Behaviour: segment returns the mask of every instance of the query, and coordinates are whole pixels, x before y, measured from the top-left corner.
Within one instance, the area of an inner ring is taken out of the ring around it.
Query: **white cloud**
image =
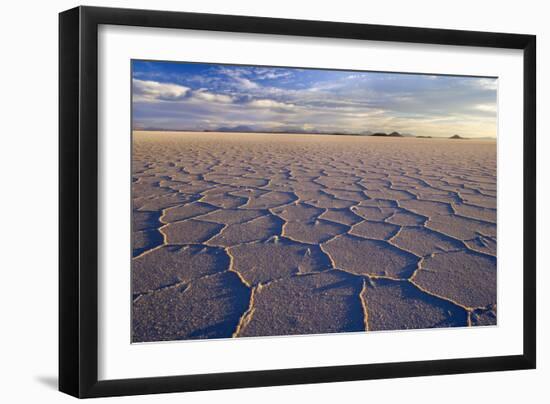
[[[234,80],[239,84],[241,88],[246,89],[254,89],[260,87],[256,83],[248,79],[241,77],[234,77]]]
[[[294,104],[290,104],[284,103],[269,99],[257,99],[259,100],[254,100],[249,103],[250,106],[260,108],[277,109],[290,110],[294,108],[295,106]]]
[[[162,83],[149,80],[149,81],[133,79],[133,98],[134,102],[144,102],[153,103],[163,101],[177,102],[178,101],[192,101],[211,103],[217,103],[228,104],[234,101],[233,97],[223,94],[218,94],[210,92],[203,88],[197,90],[193,90],[188,87],[170,83]]]
[[[191,90],[187,87],[168,83],[162,83],[154,81],[146,81],[137,79],[133,79],[133,97],[134,101],[149,102],[153,102],[165,100],[167,101],[180,99],[186,95]]]
[[[276,69],[255,69],[254,72],[257,78],[261,80],[265,80],[268,79],[272,80],[275,79],[288,77],[292,75],[292,73],[288,71],[280,71]]]
[[[222,94],[217,94],[209,92],[205,89],[200,89],[193,92],[192,97],[205,101],[209,102],[228,103],[233,102],[233,98],[230,96]]]
[[[473,107],[477,110],[484,112],[487,112],[496,113],[497,109],[497,108],[496,104],[478,104]]]
[[[244,77],[243,76],[243,72],[246,70],[220,68],[219,72],[231,78],[239,88],[249,90],[258,88],[259,86],[258,84]]]

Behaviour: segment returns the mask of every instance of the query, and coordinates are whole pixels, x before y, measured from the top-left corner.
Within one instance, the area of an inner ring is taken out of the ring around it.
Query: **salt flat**
[[[133,132],[133,246],[132,273],[134,342],[186,339],[284,335],[442,327],[496,325],[496,141],[486,140],[390,138],[358,136],[194,132]]]

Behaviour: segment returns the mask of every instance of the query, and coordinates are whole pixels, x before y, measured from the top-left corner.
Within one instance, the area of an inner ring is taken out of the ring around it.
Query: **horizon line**
[[[195,130],[191,129],[173,129],[151,128],[132,128],[132,132],[183,132],[206,133],[226,133],[230,134],[234,133],[253,134],[284,134],[307,135],[357,136],[362,137],[382,137],[397,138],[401,137],[406,138],[435,138],[448,139],[457,136],[462,139],[497,140],[498,136],[479,136],[481,137],[463,136],[458,134],[446,135],[416,135],[408,133],[402,133],[395,131],[388,132],[370,131],[365,131],[371,133],[344,132],[322,131],[314,131],[310,132],[304,131],[277,131],[223,130],[219,130],[199,129]],[[390,135],[393,133],[397,133],[397,135]]]

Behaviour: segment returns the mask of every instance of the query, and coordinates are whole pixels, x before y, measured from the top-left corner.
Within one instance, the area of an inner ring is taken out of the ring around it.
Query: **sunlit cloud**
[[[233,98],[230,96],[222,94],[216,94],[209,92],[206,89],[202,88],[198,90],[197,90],[192,93],[192,96],[204,101],[208,102],[229,103],[233,102]]]
[[[184,86],[168,83],[162,83],[155,81],[133,79],[133,97],[134,102],[138,102],[143,101],[148,102],[152,102],[160,100],[176,100],[186,95],[190,89]]]
[[[278,109],[283,110],[291,110],[295,108],[295,104],[290,104],[268,99],[259,99],[255,100],[252,100],[249,104],[250,106],[255,107],[271,109],[278,110]]]
[[[474,108],[478,110],[483,112],[496,113],[497,109],[495,104],[476,104]]]

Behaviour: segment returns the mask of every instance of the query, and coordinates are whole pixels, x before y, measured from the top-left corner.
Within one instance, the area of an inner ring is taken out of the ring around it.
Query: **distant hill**
[[[456,134],[452,136],[448,139],[466,139]]]
[[[230,127],[220,127],[215,130],[215,131],[222,132],[254,132],[253,128],[250,127],[245,125],[236,125],[238,126]]]
[[[393,132],[389,134],[388,134],[381,132],[377,132],[372,134],[369,136],[382,137],[404,137],[404,136],[397,132]]]
[[[432,136],[416,136],[416,138],[424,138],[429,139],[427,138],[432,138]]]

